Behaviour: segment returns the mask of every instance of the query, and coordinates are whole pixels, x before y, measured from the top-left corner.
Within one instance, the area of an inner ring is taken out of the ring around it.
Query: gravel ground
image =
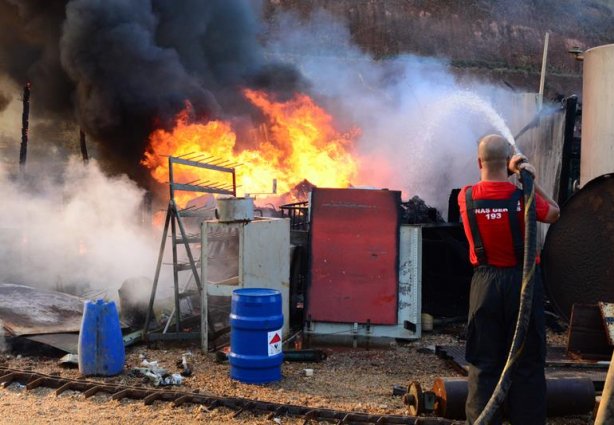
[[[436,345],[459,344],[454,336],[443,334],[430,334],[417,341],[406,344],[393,344],[380,348],[324,348],[328,356],[322,363],[284,362],[282,369],[284,378],[278,383],[260,386],[243,384],[229,379],[229,363],[217,363],[213,354],[203,355],[196,346],[166,346],[156,349],[142,345],[127,349],[126,371],[140,366],[142,358],[154,361],[171,372],[179,372],[176,363],[187,350],[192,353],[193,375],[185,380],[178,390],[248,398],[318,407],[386,414],[406,414],[401,398],[392,396],[392,387],[396,384],[405,385],[414,380],[420,382],[423,389],[430,389],[435,378],[441,376],[460,376],[454,369],[428,350]],[[58,422],[73,424],[175,424],[181,423],[268,424],[274,423],[265,417],[244,413],[233,419],[235,412],[224,409],[207,410],[200,406],[189,405],[173,408],[170,403],[155,402],[152,406],[144,406],[142,402],[126,400],[116,401],[102,393],[86,400],[81,393],[68,391],[57,397],[52,390],[43,388],[27,391],[20,384],[12,384],[4,390],[0,389],[0,424],[50,424]],[[24,369],[71,378],[80,378],[78,370],[62,368],[55,358],[30,356],[24,357],[4,354],[0,360],[0,364],[6,367]],[[131,385],[151,385],[142,379],[126,373],[113,378],[89,378],[100,381]],[[592,420],[587,416],[551,419],[548,424],[590,424]],[[281,424],[303,424],[301,419],[282,418]],[[304,368],[315,369],[312,377],[305,377]],[[560,337],[552,336],[553,341]]]

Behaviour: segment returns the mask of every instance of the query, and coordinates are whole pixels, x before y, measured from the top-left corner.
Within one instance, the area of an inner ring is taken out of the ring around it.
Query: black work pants
[[[475,270],[471,285],[466,351],[466,359],[469,363],[469,382],[466,409],[467,421],[471,425],[483,410],[494,390],[506,361],[513,337],[519,308],[522,270],[514,268],[499,268],[487,266],[480,266]],[[507,398],[507,411],[512,425],[544,425],[546,416],[546,387],[544,371],[546,342],[545,337],[543,291],[539,272],[536,270],[532,312],[522,356],[517,362],[512,374],[512,382]],[[503,415],[499,412],[492,424],[501,424]]]

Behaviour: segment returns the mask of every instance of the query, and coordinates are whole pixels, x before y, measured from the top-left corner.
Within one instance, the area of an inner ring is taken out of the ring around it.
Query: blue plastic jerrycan
[[[119,374],[123,371],[125,358],[125,349],[117,309],[114,302],[108,302],[100,299],[95,302],[85,300],[83,316],[79,337],[78,351],[79,369],[82,375],[93,375],[110,376]]]

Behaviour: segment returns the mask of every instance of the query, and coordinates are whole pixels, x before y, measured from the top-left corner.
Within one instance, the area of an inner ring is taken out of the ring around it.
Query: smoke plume
[[[11,101],[12,100],[10,95],[2,92],[0,90],[0,112],[2,112],[8,106]]]
[[[447,61],[408,55],[385,60],[376,60],[352,43],[349,28],[325,12],[319,11],[305,19],[289,13],[279,15],[269,38],[268,51],[274,58],[292,62],[310,83],[311,91],[322,102],[338,121],[348,124],[353,123],[362,129],[362,133],[356,150],[363,160],[357,184],[403,190],[405,196],[418,195],[443,211],[447,210],[447,196],[452,188],[469,184],[478,179],[476,142],[482,136],[490,132],[506,133],[511,138],[510,131],[493,106],[504,116],[512,93],[499,87],[481,84],[475,81],[459,81],[450,73]]]
[[[125,176],[111,178],[104,175],[94,160],[85,166],[74,158],[68,164],[62,177],[63,183],[39,179],[36,184],[11,181],[2,169],[0,175],[0,195],[4,201],[4,206],[0,211],[0,239],[0,281],[17,283],[55,289],[74,289],[109,290],[108,295],[116,295],[115,291],[128,276],[151,275],[155,265],[157,239],[153,239],[148,228],[141,223],[141,205],[144,192]]]
[[[153,275],[160,237],[139,223],[143,191],[128,176],[142,183],[144,173],[139,165],[149,135],[153,129],[173,124],[175,115],[189,102],[194,115],[200,119],[212,117],[226,118],[250,112],[251,108],[240,93],[243,87],[265,88],[278,94],[290,93],[304,82],[294,68],[268,59],[260,42],[262,27],[260,16],[261,2],[256,0],[165,1],[159,0],[109,1],[87,0],[53,0],[45,3],[32,0],[0,0],[0,109],[12,99],[17,100],[24,82],[32,82],[30,137],[26,179],[14,179],[9,168],[0,166],[0,195],[5,201],[0,217],[0,280],[49,288],[107,290],[110,297],[127,277]],[[18,157],[21,106],[15,100],[2,115],[3,122],[16,123],[9,129],[2,129],[1,140],[14,139],[4,150],[3,163]],[[84,165],[74,157],[66,164],[66,156],[77,151],[79,127],[87,133],[90,153],[97,160]]]
[[[33,81],[33,117],[40,108],[77,121],[89,136],[99,141],[98,154],[106,170],[125,172],[142,182],[145,174],[138,164],[149,135],[154,128],[172,126],[174,115],[190,101],[195,117],[236,117],[252,111],[238,90],[247,86],[285,93],[300,89],[316,95],[342,124],[359,126],[363,131],[358,150],[362,156],[369,159],[357,184],[402,187],[407,194],[418,193],[432,203],[440,205],[441,189],[460,185],[478,177],[473,162],[476,141],[483,133],[495,130],[477,103],[448,99],[461,91],[470,91],[496,104],[510,94],[503,90],[469,81],[460,83],[450,74],[446,61],[408,55],[377,61],[354,45],[347,25],[323,12],[317,12],[306,19],[280,12],[269,20],[276,26],[268,34],[261,19],[262,0],[184,0],[173,2],[158,0],[120,1],[75,0],[46,2],[44,7],[34,0],[18,2],[4,0],[0,5],[4,25],[0,33],[0,43],[9,47],[4,54],[5,72],[15,81],[27,78]],[[268,46],[263,46],[260,41],[268,35]]]
[[[21,87],[25,81],[32,81],[32,134],[43,127],[45,133],[60,132],[63,126],[53,126],[53,121],[74,122],[98,143],[95,156],[106,171],[120,171],[136,178],[147,138],[154,128],[170,126],[177,112],[189,101],[196,116],[230,118],[252,111],[239,92],[244,87],[266,88],[282,97],[298,89],[306,90],[329,110],[342,128],[359,127],[362,132],[355,152],[363,159],[361,173],[355,184],[402,189],[407,198],[417,194],[444,211],[449,190],[477,180],[476,140],[487,132],[506,132],[505,124],[489,105],[493,103],[506,119],[510,91],[468,80],[460,81],[450,73],[447,61],[408,55],[378,61],[353,44],[348,26],[322,11],[303,19],[283,12],[273,17],[274,27],[266,32],[260,17],[261,0],[183,0],[171,2],[160,0],[54,0],[49,2],[0,0],[0,76],[9,78],[13,87]],[[119,286],[126,277],[153,274],[158,239],[152,240],[136,222],[143,193],[128,177],[107,177],[94,160],[86,167],[72,160],[54,182],[30,169],[32,185],[15,183],[4,172],[0,177],[0,193],[6,204],[0,213],[4,243],[0,244],[0,279],[47,286],[78,285],[96,287]]]
[[[106,169],[127,172],[134,177],[141,177],[137,170],[148,136],[154,128],[170,126],[174,117],[189,102],[198,118],[228,116],[250,108],[237,91],[242,87],[268,85],[273,89],[290,90],[300,83],[300,76],[293,69],[266,61],[259,43],[261,2],[252,0],[213,0],[209,1],[185,0],[170,2],[160,0],[110,1],[80,0],[40,2],[33,0],[16,1],[4,0],[0,2],[0,43],[3,47],[0,73],[5,74],[19,85],[28,80],[33,84],[32,117],[50,116],[75,121],[91,137],[100,143],[99,152]]]

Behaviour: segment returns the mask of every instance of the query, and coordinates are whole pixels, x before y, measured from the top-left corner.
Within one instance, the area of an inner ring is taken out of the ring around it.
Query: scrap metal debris
[[[78,366],[78,355],[69,353],[65,355],[59,360],[59,364],[62,366],[73,368],[77,368]]]
[[[0,318],[8,335],[13,336],[45,334],[79,332],[83,311],[83,302],[80,298],[65,293],[10,283],[0,283]]]
[[[184,370],[179,374],[184,377],[188,377],[192,375],[192,368],[188,359],[193,355],[189,352],[182,354],[182,356],[181,360],[177,362],[177,366]]]
[[[157,361],[148,361],[147,359],[143,359],[141,365],[143,366],[138,368],[134,368],[129,372],[134,376],[140,376],[151,382],[155,387],[174,386],[178,386],[182,385],[184,378],[180,373],[169,373],[166,369],[159,366]]]
[[[78,352],[78,347],[79,333],[51,333],[53,334],[33,335],[24,336],[25,339],[49,346],[68,353],[75,354]]]

